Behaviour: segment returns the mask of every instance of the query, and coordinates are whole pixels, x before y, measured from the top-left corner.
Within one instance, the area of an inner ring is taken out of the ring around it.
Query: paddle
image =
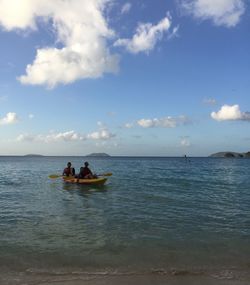
[[[64,177],[62,175],[52,174],[53,175],[49,175],[50,180],[51,179],[55,179],[57,178]]]
[[[67,176],[60,175],[56,174],[52,174],[48,176],[50,177],[48,178],[52,179],[56,179],[62,177],[66,177],[67,179]],[[103,174],[99,174],[96,176],[112,176],[112,173],[104,173]]]
[[[97,176],[112,176],[112,173],[104,173],[102,174],[97,174]]]

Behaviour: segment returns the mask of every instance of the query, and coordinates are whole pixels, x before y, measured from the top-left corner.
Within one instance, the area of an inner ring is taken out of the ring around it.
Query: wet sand
[[[250,280],[248,275],[243,278],[237,279],[234,277],[222,278],[219,276],[194,276],[196,275],[186,276],[183,272],[183,276],[168,275],[162,274],[131,274],[127,275],[119,274],[110,275],[92,274],[48,274],[40,273],[42,274],[24,273],[13,273],[1,274],[0,279],[0,284],[7,285],[56,285],[114,285],[162,285],[231,285],[250,285]]]

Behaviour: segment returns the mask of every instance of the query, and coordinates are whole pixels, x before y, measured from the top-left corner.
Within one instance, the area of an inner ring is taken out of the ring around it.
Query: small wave
[[[70,275],[75,276],[97,276],[95,277],[104,276],[124,276],[155,275],[163,275],[171,277],[178,276],[186,277],[190,276],[191,277],[197,276],[198,277],[211,277],[215,279],[226,280],[232,279],[239,280],[243,276],[249,275],[249,272],[244,272],[239,270],[233,269],[225,269],[216,271],[211,269],[184,269],[172,268],[168,269],[160,268],[153,268],[149,270],[133,270],[111,269],[94,270],[68,269],[45,269],[29,268],[24,272],[28,274],[33,274],[55,276],[66,276]]]
[[[207,274],[204,271],[200,270],[196,270],[178,269],[172,269],[168,270],[162,269],[152,269],[151,273],[154,274],[161,275],[178,276],[203,276]]]
[[[203,270],[175,269],[165,269],[157,268],[147,271],[126,271],[106,269],[93,271],[75,270],[69,270],[65,269],[59,270],[47,270],[30,268],[23,272],[6,272],[0,275],[0,284],[30,285],[39,284],[84,284],[90,282],[94,284],[111,284],[109,285],[118,284],[149,284],[149,279],[151,283],[156,285],[161,284],[184,284],[188,283],[189,284],[221,284],[221,282],[229,282],[226,284],[249,284],[249,273],[248,277],[241,275],[230,270],[219,271],[216,273],[207,272]]]
[[[213,277],[217,279],[227,280],[231,279],[235,279],[236,277],[232,271],[228,270],[224,270],[215,274],[212,274],[212,278]]]
[[[0,284],[32,285],[37,284],[86,284],[83,282],[95,282],[92,284],[99,284],[99,280],[101,280],[102,284],[108,284],[112,285],[126,282],[126,284],[149,284],[147,280],[151,280],[152,284],[173,284],[167,282],[178,282],[175,284],[185,284],[184,282],[188,280],[196,284],[203,284],[209,281],[209,284],[218,284],[218,282],[229,282],[226,284],[249,284],[250,277],[248,272],[244,272],[234,269],[226,269],[215,271],[209,268],[201,269],[169,268],[170,269],[160,268],[133,270],[127,270],[106,268],[93,270],[86,270],[78,268],[69,268],[55,269],[49,268],[45,269],[37,268],[29,268],[22,272],[13,271],[9,272],[5,270],[0,276]]]

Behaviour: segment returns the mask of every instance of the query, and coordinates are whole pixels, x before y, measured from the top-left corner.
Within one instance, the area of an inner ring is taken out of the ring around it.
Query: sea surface
[[[65,284],[83,284],[78,281],[97,282],[108,276],[130,278],[147,277],[142,284],[154,284],[144,282],[153,276],[174,280],[176,278],[208,278],[219,284],[250,284],[250,159],[191,158],[131,157],[90,158],[78,157],[13,157],[1,156],[0,164],[0,284]],[[78,172],[85,160],[89,161],[91,169],[98,174],[108,172],[114,173],[103,187],[65,184],[61,179],[48,179],[49,174],[60,174],[69,160]]]

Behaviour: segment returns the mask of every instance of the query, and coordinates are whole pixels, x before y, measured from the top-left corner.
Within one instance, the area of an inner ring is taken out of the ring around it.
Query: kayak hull
[[[103,185],[107,180],[107,178],[103,177],[96,178],[92,179],[81,179],[69,177],[63,177],[63,181],[67,183],[75,184],[90,185]]]

